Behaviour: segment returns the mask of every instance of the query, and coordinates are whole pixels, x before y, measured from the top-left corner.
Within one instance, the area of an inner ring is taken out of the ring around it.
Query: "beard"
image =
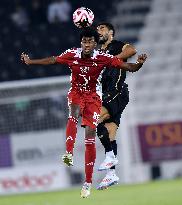
[[[106,41],[107,43],[108,37],[106,36],[102,36],[101,38],[100,36],[99,43],[100,44],[105,44]]]

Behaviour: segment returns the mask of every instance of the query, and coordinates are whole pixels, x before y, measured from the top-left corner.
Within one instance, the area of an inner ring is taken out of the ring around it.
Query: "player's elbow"
[[[130,47],[130,49],[128,49],[128,58],[130,58],[136,54],[137,52],[137,51],[134,47]]]

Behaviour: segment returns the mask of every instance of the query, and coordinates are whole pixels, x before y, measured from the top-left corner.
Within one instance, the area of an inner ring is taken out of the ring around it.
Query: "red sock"
[[[95,139],[95,138],[96,137],[87,137],[85,140],[85,168],[86,182],[88,183],[92,183],[92,177],[94,165],[96,157]]]
[[[66,152],[68,153],[72,153],[73,155],[73,150],[76,137],[77,131],[77,126],[78,120],[75,118],[71,116],[71,117],[68,118],[68,120],[66,130]]]

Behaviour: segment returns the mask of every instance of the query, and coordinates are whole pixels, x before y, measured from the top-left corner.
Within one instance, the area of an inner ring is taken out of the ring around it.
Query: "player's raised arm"
[[[21,59],[25,64],[30,65],[48,65],[55,64],[56,62],[56,58],[54,56],[40,59],[30,59],[28,55],[24,53],[21,54]]]
[[[131,57],[137,53],[137,52],[134,46],[130,44],[125,44],[122,49],[122,52],[117,55],[118,58],[124,60],[125,60]]]
[[[118,67],[121,69],[131,72],[135,72],[139,70],[142,66],[145,61],[146,61],[147,57],[147,56],[146,54],[142,54],[140,55],[139,55],[136,63],[128,63],[122,62],[120,66]]]

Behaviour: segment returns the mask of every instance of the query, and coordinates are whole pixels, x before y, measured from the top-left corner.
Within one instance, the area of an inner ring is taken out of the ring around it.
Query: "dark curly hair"
[[[88,28],[83,28],[80,34],[80,42],[81,42],[83,37],[94,37],[94,38],[97,44],[99,41],[99,35],[95,29],[90,27],[86,27]]]
[[[113,31],[113,37],[115,35],[115,31],[114,26],[110,23],[106,22],[102,22],[98,24],[97,23],[97,27],[101,25],[103,25],[107,27],[108,29]]]

